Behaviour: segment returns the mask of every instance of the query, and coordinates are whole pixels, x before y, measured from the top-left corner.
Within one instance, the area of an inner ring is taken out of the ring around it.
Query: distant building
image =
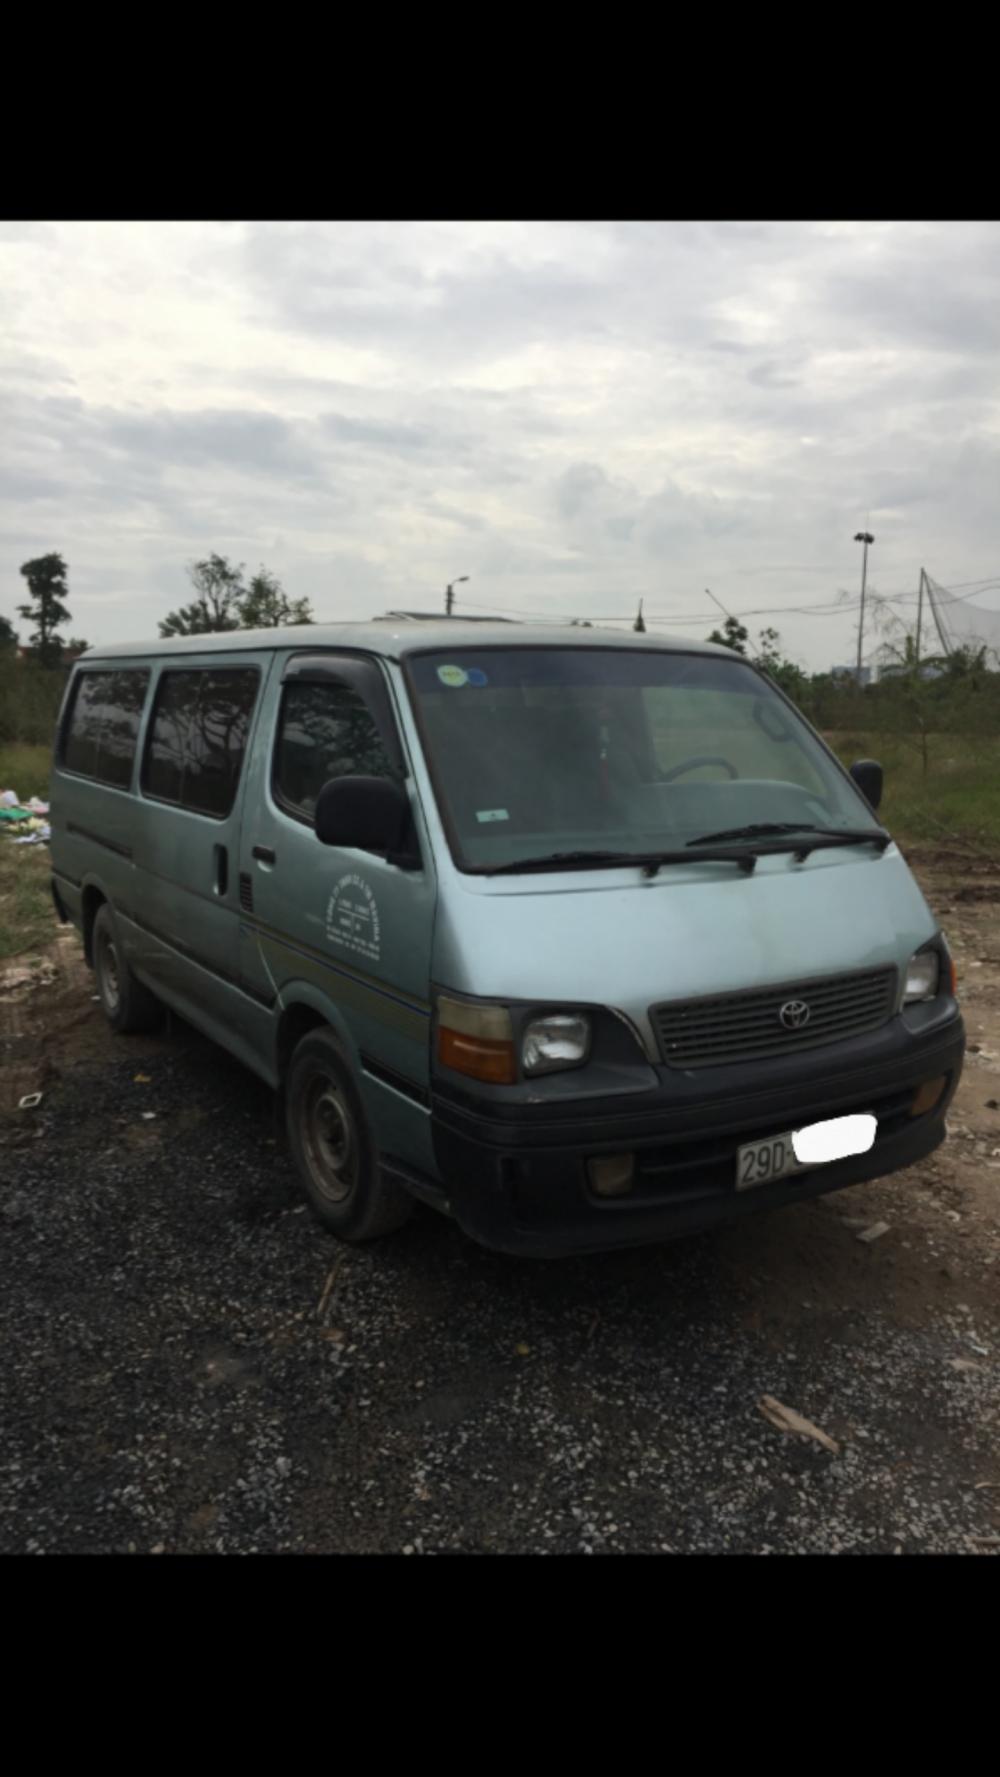
[[[831,668],[831,677],[836,681],[844,681],[851,680],[864,686],[872,682],[872,667],[863,665],[860,670],[855,666],[838,665]]]

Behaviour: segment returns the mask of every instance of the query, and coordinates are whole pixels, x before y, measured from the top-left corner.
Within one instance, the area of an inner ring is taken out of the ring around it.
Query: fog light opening
[[[596,1195],[607,1198],[624,1196],[632,1191],[634,1181],[635,1159],[633,1154],[595,1157],[587,1161],[587,1170],[590,1186]]]
[[[934,1109],[943,1095],[947,1084],[947,1076],[938,1076],[924,1082],[917,1090],[911,1103],[909,1114],[913,1117],[925,1114]]]

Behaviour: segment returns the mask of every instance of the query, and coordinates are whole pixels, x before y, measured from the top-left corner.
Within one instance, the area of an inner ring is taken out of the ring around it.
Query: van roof
[[[331,648],[362,650],[396,660],[416,651],[494,646],[509,648],[547,646],[625,648],[730,655],[732,650],[715,644],[668,635],[583,627],[572,624],[516,624],[509,621],[427,617],[393,612],[382,618],[352,623],[282,627],[95,645],[81,658],[85,662],[106,658],[217,653],[259,652],[270,649],[321,650]]]

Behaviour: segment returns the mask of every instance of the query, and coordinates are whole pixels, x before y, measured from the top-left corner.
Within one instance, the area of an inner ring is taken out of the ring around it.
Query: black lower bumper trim
[[[515,1254],[553,1256],[644,1244],[711,1227],[759,1210],[797,1201],[891,1173],[924,1158],[944,1140],[946,1111],[961,1073],[965,1034],[959,1018],[931,1042],[918,1044],[866,1078],[816,1080],[792,1093],[777,1088],[747,1099],[705,1101],[696,1117],[690,1104],[677,1111],[665,1100],[658,1116],[617,1114],[600,1125],[590,1118],[578,1125],[518,1127],[489,1118],[454,1117],[451,1106],[435,1101],[432,1122],[436,1159],[453,1214],[467,1233],[486,1246]],[[743,1142],[780,1134],[806,1123],[866,1110],[878,1117],[877,1139],[871,1151],[744,1191],[736,1191],[737,1150]],[[635,1155],[634,1185],[630,1195],[604,1200],[591,1193],[586,1169],[589,1157],[626,1151]],[[914,1118],[909,1110],[918,1086],[940,1076],[947,1082],[935,1107]]]

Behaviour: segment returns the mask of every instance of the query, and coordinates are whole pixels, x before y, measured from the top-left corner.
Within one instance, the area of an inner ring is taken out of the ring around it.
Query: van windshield
[[[518,861],[573,851],[644,853],[679,849],[708,834],[767,823],[876,832],[880,830],[863,796],[820,746],[804,722],[750,666],[739,659],[642,649],[530,646],[463,649],[410,656],[407,669],[435,788],[456,863],[464,870],[516,869]]]

